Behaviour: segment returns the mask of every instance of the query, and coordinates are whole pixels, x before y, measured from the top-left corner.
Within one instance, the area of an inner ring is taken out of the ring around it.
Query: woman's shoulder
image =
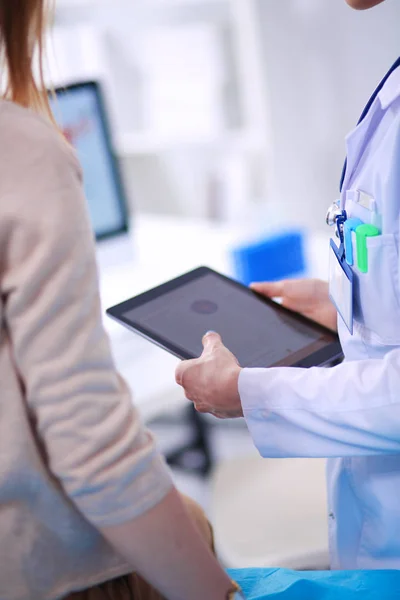
[[[73,149],[64,139],[53,123],[35,112],[9,101],[0,100],[0,172],[4,164],[9,168],[13,160],[21,167],[36,160],[41,156],[48,161],[64,161],[80,173],[79,163]]]
[[[82,172],[74,151],[52,123],[34,112],[10,102],[0,100],[0,210],[4,217],[5,212],[17,216],[18,220],[34,220],[36,213],[44,211],[58,215],[63,215],[69,210],[78,209],[82,203]],[[68,207],[64,196],[69,193]]]

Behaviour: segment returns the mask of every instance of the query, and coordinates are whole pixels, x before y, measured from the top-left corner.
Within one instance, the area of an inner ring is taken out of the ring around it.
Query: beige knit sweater
[[[125,522],[151,508],[164,497],[172,485],[167,468],[155,449],[152,438],[142,427],[125,384],[115,369],[108,340],[102,327],[93,241],[82,190],[80,168],[73,153],[53,127],[31,112],[8,102],[0,101],[0,600],[48,600],[126,572],[130,569],[98,533],[96,527]]]

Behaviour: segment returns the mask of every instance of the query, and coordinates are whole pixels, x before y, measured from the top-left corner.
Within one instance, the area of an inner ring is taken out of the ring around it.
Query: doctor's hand
[[[283,306],[301,314],[334,331],[337,331],[337,312],[329,297],[328,287],[328,283],[317,279],[297,279],[295,280],[284,280],[276,282],[255,283],[251,285],[251,289],[269,298],[281,298]]]
[[[221,419],[242,417],[243,413],[238,388],[238,380],[241,369],[236,358],[223,344],[221,338],[217,333],[209,332],[203,338],[203,352],[200,358],[181,362],[176,369],[176,382],[183,387],[186,397],[192,401],[197,411],[203,413],[209,413]]]

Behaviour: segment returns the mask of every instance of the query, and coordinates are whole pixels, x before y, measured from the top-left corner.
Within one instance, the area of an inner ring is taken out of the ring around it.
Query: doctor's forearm
[[[367,360],[344,363],[331,369],[314,368],[310,369],[279,368],[275,369],[243,369],[239,378],[239,388],[244,415],[254,442],[261,454],[266,457],[305,456],[315,457],[348,456],[376,454],[398,454],[400,450],[400,350],[394,350],[382,360]]]

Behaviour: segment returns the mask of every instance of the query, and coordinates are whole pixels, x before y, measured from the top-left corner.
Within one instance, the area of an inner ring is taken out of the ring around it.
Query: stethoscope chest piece
[[[341,215],[342,213],[338,202],[334,202],[329,208],[327,212],[326,219],[326,224],[330,226],[334,226],[336,223],[337,217]]]

